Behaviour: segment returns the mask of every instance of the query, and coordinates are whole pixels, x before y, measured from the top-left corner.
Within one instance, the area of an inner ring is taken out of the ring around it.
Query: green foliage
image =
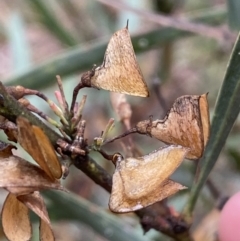
[[[228,65],[226,73],[220,90],[218,96],[211,125],[211,132],[208,144],[207,144],[204,155],[200,163],[200,172],[199,177],[197,183],[193,185],[190,195],[189,201],[185,210],[188,214],[192,213],[196,203],[198,197],[201,190],[213,168],[224,145],[236,119],[239,113],[240,109],[240,64],[239,66],[240,60],[240,40],[239,35],[236,42],[230,59]]]

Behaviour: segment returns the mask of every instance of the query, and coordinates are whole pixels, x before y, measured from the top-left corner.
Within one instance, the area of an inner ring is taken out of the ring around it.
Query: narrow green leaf
[[[109,38],[108,40],[100,42],[99,40],[93,43],[88,43],[87,45],[73,48],[66,52],[44,63],[21,75],[16,76],[11,79],[2,81],[11,85],[16,85],[20,84],[27,88],[39,89],[51,85],[56,82],[55,75],[60,75],[61,77],[78,72],[91,69],[94,64],[98,64],[102,62]],[[143,34],[139,34],[133,37],[132,38],[133,45],[136,53],[140,53],[151,49],[152,48],[158,47],[162,44],[187,36],[191,36],[191,33],[186,32],[170,28],[163,28],[161,29],[153,30]],[[217,9],[216,11],[212,11],[207,14],[205,13],[195,18],[192,18],[192,21],[198,21],[204,23],[218,24],[227,18],[225,9]]]
[[[234,29],[240,30],[240,16],[239,12],[240,6],[240,1],[238,0],[229,0],[227,1],[228,11],[228,18],[230,27],[232,27]]]
[[[10,14],[8,21],[6,23],[7,27],[6,27],[8,38],[9,44],[11,49],[13,60],[13,65],[14,63],[13,69],[16,74],[22,73],[29,70],[32,63],[31,62],[31,56],[29,44],[26,35],[26,28],[24,20],[22,15],[21,12],[15,11]]]
[[[185,208],[185,215],[190,216],[195,206],[196,202],[201,190],[214,166],[223,147],[231,129],[239,113],[240,109],[240,35],[239,35],[234,46],[231,57],[229,61],[227,69],[221,88],[219,92],[213,117],[211,127],[211,132],[208,144],[207,144],[205,152],[200,162],[200,172],[198,182],[194,184],[191,190],[189,199],[187,204]]]
[[[133,241],[148,241],[149,239],[143,234],[141,235],[138,230],[128,224],[123,220],[100,207],[76,195],[69,193],[49,191],[48,192],[44,192],[44,196],[48,197],[53,202],[52,206],[48,208],[50,216],[54,216],[57,220],[61,219],[79,221],[89,226],[98,233],[109,240],[116,241],[130,240]]]
[[[61,23],[60,19],[57,19],[54,14],[54,9],[51,8],[51,4],[48,2],[43,1],[39,0],[32,0],[28,2],[35,8],[35,9],[40,15],[42,23],[65,44],[69,46],[73,46],[77,45],[78,41],[72,36],[71,32],[67,31],[63,26]]]

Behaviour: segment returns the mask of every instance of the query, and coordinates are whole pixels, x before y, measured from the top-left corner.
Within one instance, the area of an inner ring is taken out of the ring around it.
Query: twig
[[[39,119],[35,115],[28,111],[25,107],[20,105],[13,97],[8,94],[5,88],[0,81],[0,114],[12,121],[15,122],[18,116],[23,116],[29,120],[33,124],[41,127],[50,140],[52,144],[56,147],[57,140],[62,137],[46,125]],[[150,206],[135,213],[142,219],[146,220],[149,228],[154,228],[159,231],[164,233],[169,236],[173,237],[180,241],[190,241],[192,240],[188,231],[189,227],[187,223],[179,223],[178,219],[174,219],[169,222],[169,226],[166,227],[162,226],[159,218],[156,218],[160,215],[157,210],[156,210]],[[103,187],[106,191],[111,192],[112,180],[111,176],[100,166],[91,158],[87,155],[85,156],[79,156],[73,160],[74,164],[77,168],[81,170],[97,184]],[[179,231],[181,232],[176,232],[176,226]]]
[[[41,127],[44,132],[48,137],[55,148],[57,148],[56,141],[62,137],[45,124],[38,118],[19,103],[11,96],[6,92],[5,88],[0,81],[0,93],[1,97],[0,110],[0,115],[2,115],[13,122],[16,122],[16,118],[19,116],[22,116],[26,118],[33,124]],[[84,159],[76,158],[74,161],[77,168],[81,168],[82,171],[94,181],[108,191],[112,190],[111,189],[111,176],[100,166],[90,157],[86,156]]]

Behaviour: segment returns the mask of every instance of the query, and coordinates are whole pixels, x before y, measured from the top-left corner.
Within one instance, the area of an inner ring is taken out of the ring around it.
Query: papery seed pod
[[[91,78],[91,86],[115,92],[138,96],[145,97],[149,96],[148,88],[145,82],[139,66],[136,59],[129,32],[127,26],[125,28],[115,32],[111,38],[107,47],[102,65],[95,69],[94,74]]]
[[[175,146],[171,145],[160,149],[142,157],[135,158],[133,157],[125,159],[119,154],[113,155],[113,162],[115,163],[116,167],[113,177],[113,183],[112,190],[109,202],[109,207],[112,212],[131,212],[143,208],[170,196],[178,191],[186,188],[186,187],[169,179],[170,176],[182,162],[189,149],[179,146]]]
[[[200,96],[196,95],[187,95],[177,98],[172,107],[167,114],[163,120],[153,120],[151,119],[138,122],[135,127],[118,136],[106,141],[105,144],[121,138],[132,133],[136,133],[148,135],[157,139],[167,144],[171,144],[180,145],[186,147],[190,149],[186,157],[186,158],[194,160],[199,159],[202,155],[207,142],[209,138],[210,131],[209,110],[207,98],[207,94],[205,94]]]

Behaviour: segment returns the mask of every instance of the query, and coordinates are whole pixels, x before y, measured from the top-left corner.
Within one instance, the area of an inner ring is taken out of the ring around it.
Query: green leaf
[[[102,62],[106,47],[109,39],[101,42],[98,40],[93,43],[89,43],[84,46],[78,46],[56,57],[37,66],[31,70],[21,75],[16,76],[11,79],[2,81],[11,85],[16,85],[20,84],[27,88],[39,89],[51,85],[56,82],[55,75],[60,75],[61,77],[86,70],[90,70],[94,64],[98,64]],[[170,28],[163,28],[161,29],[153,30],[143,34],[139,34],[133,37],[132,38],[133,45],[136,53],[140,53],[160,46],[160,45],[170,41],[173,41],[186,36],[190,36],[192,33]],[[223,9],[217,9],[217,10],[202,14],[195,18],[191,18],[192,21],[197,21],[205,23],[218,24],[226,18],[226,11]]]
[[[18,74],[30,69],[31,64],[31,56],[29,44],[26,35],[26,28],[24,20],[22,15],[21,12],[15,11],[10,14],[8,21],[6,22],[7,26],[6,27],[9,43],[11,50],[13,61],[14,66],[13,67],[14,73]]]
[[[76,40],[75,39],[70,32],[65,29],[61,23],[61,19],[57,19],[54,14],[55,12],[53,8],[51,8],[51,5],[49,1],[47,4],[47,2],[39,0],[32,0],[28,2],[32,5],[32,6],[40,15],[41,20],[44,25],[54,34],[64,43],[69,46],[73,46],[77,45],[78,41]]]
[[[228,18],[230,27],[232,27],[234,29],[240,30],[240,16],[239,12],[240,6],[240,1],[238,0],[229,0],[227,1],[228,11]]]
[[[209,140],[207,145],[205,151],[204,155],[200,161],[200,171],[198,181],[196,184],[194,184],[191,190],[189,199],[184,211],[186,216],[190,216],[195,206],[196,202],[201,190],[214,166],[230,132],[235,121],[239,113],[240,109],[240,34],[237,39],[230,58],[225,76],[220,90],[218,96],[216,103],[216,107],[214,113],[211,126],[211,132]]]
[[[48,209],[50,216],[54,216],[58,220],[62,219],[69,220],[79,221],[87,225],[93,229],[102,236],[108,239],[108,240],[117,241],[129,240],[134,241],[146,241],[150,240],[142,233],[142,236],[137,229],[126,223],[127,222],[121,219],[100,207],[78,196],[71,193],[48,191],[49,192],[44,192],[44,196],[48,197],[54,204],[50,207]]]

